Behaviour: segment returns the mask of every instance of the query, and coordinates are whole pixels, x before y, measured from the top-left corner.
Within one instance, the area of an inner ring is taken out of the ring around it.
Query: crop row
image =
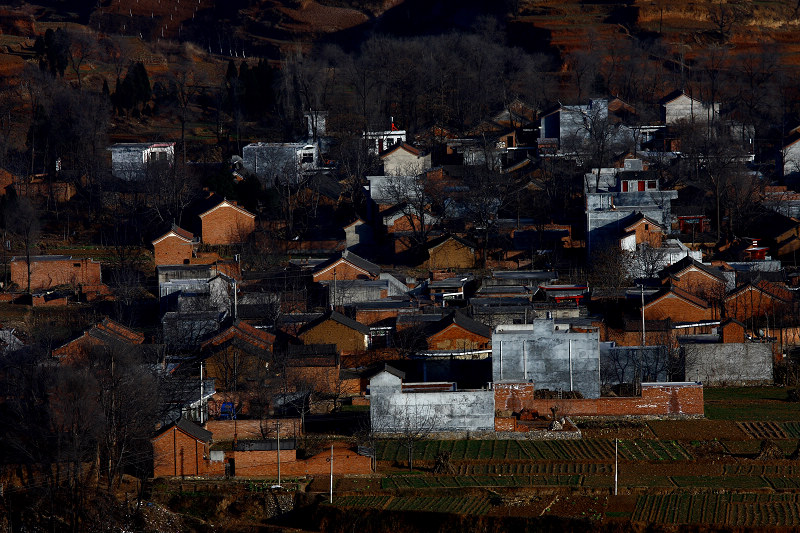
[[[549,475],[533,476],[515,475],[475,476],[471,475],[455,476],[422,476],[416,475],[387,477],[382,480],[382,489],[432,488],[490,487],[552,486],[580,486],[582,481],[581,475]]]
[[[677,524],[708,523],[744,526],[785,526],[800,524],[800,505],[796,495],[764,494],[739,495],[735,494],[705,494],[699,495],[678,494],[639,496],[631,520],[652,523],[672,523]]]
[[[758,440],[769,439],[783,439],[787,438],[787,434],[784,431],[784,425],[778,422],[764,421],[760,421],[756,422],[738,422],[737,425],[746,433],[753,438]]]
[[[445,451],[450,452],[452,460],[554,460],[558,461],[593,460],[607,461],[614,459],[614,444],[613,440],[595,439],[588,440],[550,441],[483,440],[435,441],[437,440],[414,442],[414,460],[433,461],[438,454]],[[691,459],[691,455],[676,441],[619,441],[619,457],[624,460],[684,460]],[[386,441],[377,446],[377,459],[387,461],[405,461],[407,457],[406,445],[399,441]]]
[[[365,495],[363,496],[338,496],[335,500],[335,505],[342,507],[352,507],[363,508],[382,509],[391,498],[391,496],[385,496],[381,495],[371,496]]]
[[[566,463],[517,462],[515,463],[498,463],[464,464],[459,465],[457,469],[459,475],[502,475],[571,474],[591,475],[596,474],[609,474],[613,472],[613,466],[609,463],[580,463],[574,462]]]
[[[796,438],[800,439],[800,422],[785,422],[782,424],[784,433],[790,438]]]
[[[426,511],[459,514],[484,515],[490,510],[491,505],[488,499],[480,498],[446,497],[395,497],[390,500],[384,509],[391,510]]]
[[[800,476],[800,465],[772,465],[756,464],[741,463],[735,464],[724,465],[723,473],[727,475],[755,475],[778,476]]]

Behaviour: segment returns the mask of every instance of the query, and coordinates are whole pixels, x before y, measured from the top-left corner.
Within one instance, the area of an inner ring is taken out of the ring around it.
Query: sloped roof
[[[203,442],[211,442],[213,433],[204,429],[195,423],[181,417],[170,425],[160,430],[158,436],[162,435],[174,427],[180,430],[194,438]]]
[[[663,229],[663,226],[659,223],[648,217],[641,212],[637,212],[625,218],[622,222],[627,225],[623,226],[623,228],[626,232],[635,225],[643,221],[646,221],[650,224]]]
[[[369,327],[346,316],[336,311],[329,311],[319,318],[313,321],[308,323],[298,331],[298,335],[301,335],[306,332],[329,320],[332,320],[338,323],[365,335],[369,335],[370,331]]]
[[[201,218],[220,208],[229,207],[251,218],[255,218],[255,214],[251,213],[242,207],[228,201],[225,199],[215,206],[202,213],[198,215]]]
[[[751,280],[751,281],[738,287],[729,293],[725,299],[726,301],[736,297],[745,292],[752,290],[758,291],[774,299],[787,303],[791,301],[793,296],[789,290],[766,280]]]
[[[172,235],[176,236],[188,242],[194,241],[194,235],[190,232],[174,224],[173,224],[170,230],[164,234],[152,241],[153,246],[154,245],[166,238]]]
[[[709,306],[705,300],[676,287],[671,286],[654,294],[650,301],[644,304],[644,308],[648,307],[665,297],[669,296],[671,294],[696,306],[704,308],[708,308]]]
[[[417,157],[423,156],[422,151],[407,143],[403,142],[404,143],[399,143],[389,148],[380,154],[380,157],[383,158],[398,150],[402,149],[411,154]]]
[[[326,271],[341,260],[347,261],[354,266],[374,276],[380,275],[381,270],[379,266],[364,259],[346,249],[339,257],[335,256],[320,264],[313,270],[313,274],[318,274]]]
[[[688,255],[681,260],[666,267],[661,271],[662,277],[673,276],[679,277],[681,273],[692,267],[694,267],[707,274],[724,282],[728,281],[727,280],[720,270],[705,265],[695,260]]]
[[[426,248],[430,250],[439,246],[452,239],[463,246],[471,249],[475,249],[476,245],[465,239],[453,234],[446,234],[439,237],[432,239],[426,243]]]
[[[244,322],[237,320],[233,325],[205,341],[201,346],[201,351],[209,350],[215,352],[233,344],[258,355],[264,355],[271,352],[275,339],[274,335],[266,331],[254,327]]]

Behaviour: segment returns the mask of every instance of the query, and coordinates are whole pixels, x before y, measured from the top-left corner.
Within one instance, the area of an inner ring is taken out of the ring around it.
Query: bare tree
[[[36,209],[30,201],[24,197],[18,197],[14,203],[6,212],[6,217],[5,224],[8,231],[15,236],[22,245],[24,251],[27,269],[27,277],[26,292],[30,292],[31,288],[31,256],[33,251],[37,244],[40,233],[40,228],[39,215]]]

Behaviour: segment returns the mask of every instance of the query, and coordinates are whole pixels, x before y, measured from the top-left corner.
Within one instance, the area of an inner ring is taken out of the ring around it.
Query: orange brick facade
[[[426,262],[426,267],[430,269],[439,269],[444,268],[451,269],[463,269],[475,267],[475,251],[468,247],[453,239],[449,239],[440,245],[429,249],[429,258]]]
[[[754,287],[748,287],[728,297],[725,301],[725,308],[726,316],[744,322],[752,318],[761,319],[766,316],[770,318],[770,321],[774,321],[774,316],[788,312],[791,308],[788,304]]]
[[[449,350],[468,351],[489,349],[492,340],[490,339],[469,331],[455,324],[452,324],[443,330],[432,335],[428,339],[428,350]]]
[[[712,308],[699,306],[693,303],[683,299],[674,294],[670,293],[655,301],[650,303],[645,306],[645,320],[663,320],[669,318],[675,321],[689,322],[714,319],[714,313]]]
[[[302,436],[300,419],[294,418],[283,419],[245,420],[210,420],[205,424],[205,429],[213,433],[213,437],[216,442],[233,441],[235,433],[239,440],[275,439],[279,427],[281,438],[292,438]]]
[[[102,283],[101,264],[90,259],[78,259],[66,258],[38,260],[32,256],[31,261],[31,273],[30,290],[48,289],[64,285],[72,286],[85,285],[98,285]],[[24,258],[16,258],[10,262],[11,282],[23,290],[27,288],[27,262]]]
[[[185,433],[177,427],[173,427],[153,440],[154,477],[175,476],[191,476],[208,474],[210,465],[208,459],[209,454],[208,445]]]
[[[190,264],[193,254],[192,255],[193,246],[191,241],[180,237],[176,235],[170,235],[154,244],[154,257],[156,266],[165,265],[171,265]]]
[[[368,339],[364,334],[350,328],[333,320],[327,320],[304,332],[298,335],[305,345],[318,344],[335,343],[338,351],[342,354],[349,354],[361,352],[367,349],[368,345]]]
[[[636,244],[648,244],[651,246],[656,248],[661,247],[663,237],[663,233],[660,227],[647,219],[643,219],[633,225],[626,228],[626,230],[635,232],[635,236]]]
[[[714,277],[695,268],[691,268],[686,271],[679,274],[679,277],[674,277],[670,279],[671,284],[676,287],[706,300],[717,300],[724,296],[726,288],[723,280]]]
[[[223,202],[221,205],[200,215],[202,226],[202,240],[205,244],[214,245],[228,245],[243,242],[255,231],[255,216],[236,206]]]

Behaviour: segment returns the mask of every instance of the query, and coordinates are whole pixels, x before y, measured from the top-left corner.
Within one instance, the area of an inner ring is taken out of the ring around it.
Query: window
[[[310,164],[314,162],[314,156],[313,152],[303,152],[301,155],[301,163],[306,164]]]
[[[622,184],[622,192],[628,192],[629,188],[629,185],[627,181],[623,181]]]
[[[647,184],[648,189],[655,189],[657,188],[657,184],[655,180],[649,180]]]
[[[81,263],[73,263],[73,267],[78,268],[82,267],[81,266]]]

